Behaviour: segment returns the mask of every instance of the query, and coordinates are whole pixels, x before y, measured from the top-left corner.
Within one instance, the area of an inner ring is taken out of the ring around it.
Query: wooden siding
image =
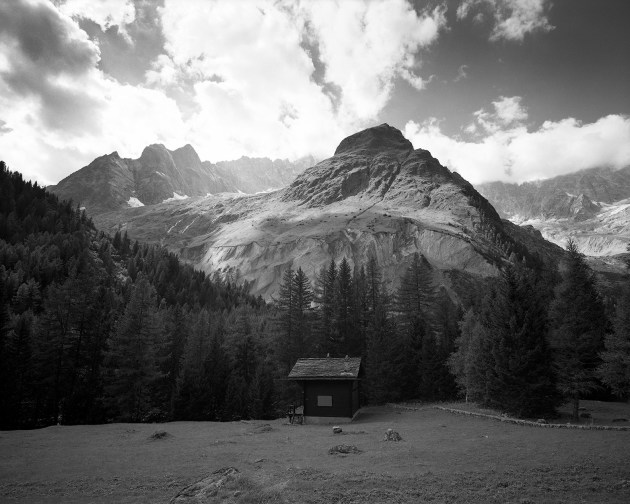
[[[338,381],[328,380],[311,380],[302,382],[304,389],[304,416],[333,417],[347,417],[351,418],[358,407],[358,385],[356,381],[342,380]],[[332,396],[332,406],[318,406],[318,396]]]

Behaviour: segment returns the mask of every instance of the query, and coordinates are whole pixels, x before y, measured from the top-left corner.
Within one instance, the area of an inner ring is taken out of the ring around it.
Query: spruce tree
[[[133,287],[129,301],[110,344],[110,357],[109,364],[110,374],[106,387],[110,402],[115,408],[120,419],[134,422],[143,421],[155,406],[157,407],[154,394],[155,386],[164,375],[159,371],[157,356],[161,337],[158,321],[156,294],[153,287],[141,273]]]
[[[292,316],[293,320],[294,336],[291,342],[291,348],[292,352],[291,359],[293,365],[298,358],[310,356],[312,344],[311,340],[312,308],[313,294],[310,281],[302,269],[298,268],[293,278],[293,285],[294,299]]]
[[[605,349],[601,354],[601,362],[597,373],[602,382],[608,386],[615,395],[624,400],[630,399],[630,286],[626,286],[616,308],[616,317],[614,323],[614,330],[607,334],[605,338]]]
[[[523,268],[510,265],[503,270],[496,299],[490,313],[491,349],[494,362],[494,370],[490,375],[489,392],[490,404],[517,416],[535,416],[553,413],[558,401],[555,375],[553,371],[551,350],[548,344],[548,333],[549,329],[545,305],[538,295],[533,275]]]
[[[353,295],[352,272],[349,264],[345,256],[340,263],[337,277],[336,288],[336,339],[331,340],[331,355],[337,356],[350,355],[356,356],[360,351],[360,345],[355,335],[356,329],[353,324],[354,300]]]
[[[556,298],[551,307],[551,317],[553,326],[552,343],[554,349],[559,389],[566,398],[573,402],[572,420],[578,422],[579,402],[582,395],[597,389],[596,371],[601,362],[599,354],[603,350],[604,338],[609,329],[609,325],[603,304],[596,289],[594,274],[586,262],[585,257],[579,251],[574,241],[568,240],[567,255],[561,274],[562,280],[558,288]]]
[[[431,368],[436,345],[430,323],[431,311],[435,292],[429,264],[424,257],[416,253],[402,278],[396,297],[396,310],[398,314],[398,333],[397,344],[398,350],[397,369],[400,374],[402,394],[404,399],[416,398],[421,394],[425,396],[432,395],[431,388]]]
[[[290,265],[285,271],[279,289],[279,297],[276,303],[278,314],[278,323],[280,332],[278,353],[284,368],[284,371],[288,372],[295,362],[295,340],[296,332],[294,326],[296,319],[295,315],[296,307],[294,275],[293,269]]]

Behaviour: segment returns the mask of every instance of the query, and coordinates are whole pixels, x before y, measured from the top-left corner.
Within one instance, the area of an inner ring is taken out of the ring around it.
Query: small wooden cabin
[[[361,367],[361,357],[346,357],[344,358],[306,358],[298,359],[288,376],[289,380],[297,381],[301,385],[303,394],[302,398],[304,423],[340,423],[352,420],[359,408],[359,386]]]

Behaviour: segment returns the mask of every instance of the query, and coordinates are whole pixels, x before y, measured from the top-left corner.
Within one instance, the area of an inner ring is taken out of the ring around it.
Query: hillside
[[[352,264],[366,264],[369,256],[375,256],[391,290],[415,253],[421,253],[431,264],[439,282],[457,292],[460,277],[484,278],[496,275],[499,266],[513,254],[557,259],[562,252],[532,234],[526,246],[519,242],[511,223],[503,222],[489,203],[465,180],[442,166],[426,149],[415,149],[397,129],[384,124],[358,133],[343,140],[333,156],[304,171],[288,187],[272,193],[249,196],[212,195],[140,208],[130,208],[95,216],[96,225],[109,231],[126,230],[132,238],[161,244],[204,271],[214,271],[249,282],[253,293],[270,298],[277,292],[280,278],[287,267],[302,268],[311,279],[332,259],[339,262],[345,256]]]
[[[145,148],[138,159],[121,158],[117,152],[102,156],[65,178],[56,185],[46,187],[61,198],[77,202],[93,216],[109,211],[154,204],[191,197],[227,192],[234,193],[255,193],[283,187],[305,168],[314,163],[313,158],[304,158],[293,163],[285,160],[271,160],[267,158],[253,158],[243,157],[237,160],[219,162],[215,164],[201,160],[192,146],[188,145],[172,151],[159,143]]]
[[[509,184],[501,182],[495,182],[477,185],[477,190],[487,198],[502,216],[518,224],[531,225],[540,231],[546,239],[561,246],[565,245],[568,238],[573,238],[585,254],[592,256],[612,256],[626,252],[630,239],[630,166],[619,170],[608,168],[596,168],[539,181],[520,184]]]
[[[103,422],[118,419],[136,421],[149,418],[233,418],[235,406],[226,402],[227,379],[237,363],[225,352],[241,343],[235,329],[236,321],[262,315],[265,304],[247,295],[240,286],[210,277],[186,264],[159,246],[132,242],[123,232],[110,236],[96,230],[87,214],[35,184],[24,181],[19,173],[12,172],[0,161],[0,429],[40,427],[58,423],[69,424]],[[203,380],[202,366],[212,347],[212,357],[222,359],[223,374],[213,376],[214,392],[204,385],[195,411],[196,388],[189,382]],[[257,357],[248,364],[255,365],[270,350],[265,342],[256,341]],[[256,374],[259,380],[271,372],[261,367]],[[259,417],[269,413],[268,405],[256,412]],[[232,387],[231,395],[240,389]],[[249,385],[243,382],[240,391]]]

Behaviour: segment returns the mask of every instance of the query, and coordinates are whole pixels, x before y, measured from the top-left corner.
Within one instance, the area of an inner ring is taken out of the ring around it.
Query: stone
[[[385,434],[385,441],[395,441],[397,442],[402,440],[402,438],[398,432],[390,428],[389,430],[388,428]]]
[[[165,439],[171,436],[169,433],[163,430],[158,430],[149,436],[149,439],[154,440],[158,440]]]
[[[329,449],[329,454],[333,455],[334,454],[356,454],[361,453],[360,449],[353,445],[349,445],[341,444],[342,445],[337,445]]]
[[[211,475],[201,480],[186,487],[177,493],[169,502],[169,504],[197,504],[203,502],[210,502],[209,498],[215,496],[220,488],[228,482],[233,480],[239,472],[235,467],[226,467],[213,472]]]

